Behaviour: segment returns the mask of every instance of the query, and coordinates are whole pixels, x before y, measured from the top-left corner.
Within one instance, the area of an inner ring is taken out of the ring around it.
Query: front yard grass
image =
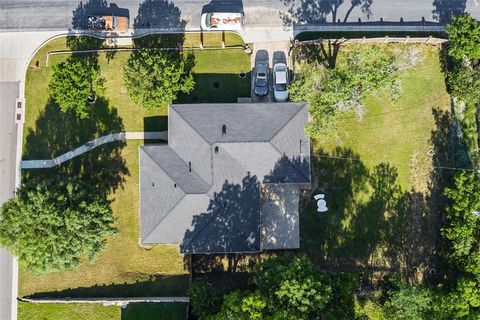
[[[437,268],[440,220],[439,182],[446,171],[432,167],[446,164],[441,160],[448,157],[446,147],[450,142],[449,138],[451,120],[449,116],[450,97],[447,92],[439,61],[439,48],[434,46],[421,46],[425,58],[401,77],[403,90],[398,101],[392,102],[387,92],[376,93],[366,99],[365,104],[368,110],[363,121],[359,122],[349,115],[341,119],[339,137],[329,137],[322,141],[314,141],[312,153],[312,193],[325,193],[328,209],[327,213],[317,213],[315,205],[310,195],[306,196],[301,217],[301,249],[321,265],[341,270],[397,271],[412,279],[422,281],[430,268]],[[341,50],[338,63],[341,63]]]
[[[139,209],[138,148],[144,141],[127,141],[107,144],[66,163],[55,170],[24,171],[24,175],[58,174],[70,170],[80,170],[83,176],[100,180],[109,194],[119,233],[108,240],[106,248],[93,263],[85,262],[76,270],[35,275],[21,265],[19,277],[19,296],[54,296],[58,297],[113,296],[145,296],[184,295],[188,280],[188,273],[184,264],[184,256],[180,254],[177,245],[160,245],[147,247],[139,245]],[[114,56],[98,53],[101,74],[106,79],[105,92],[97,98],[92,116],[84,120],[79,120],[70,113],[62,113],[54,102],[50,100],[47,90],[52,74],[53,65],[66,59],[68,55],[50,56],[48,68],[45,63],[47,51],[66,49],[65,38],[59,38],[48,43],[38,51],[32,60],[26,77],[26,121],[24,127],[23,159],[46,159],[55,157],[95,138],[112,132],[127,131],[159,131],[166,130],[167,105],[154,110],[146,111],[131,101],[123,85],[122,74],[123,66],[130,52],[117,52]],[[241,70],[249,71],[250,59],[241,49],[194,51],[196,62],[194,73],[199,100],[206,102],[227,102],[236,100],[235,88],[243,95],[242,88],[250,88],[250,76],[240,80],[237,73]],[[211,86],[212,75],[218,75],[221,82],[220,92]],[[235,37],[228,41],[239,41]]]
[[[30,320],[34,319],[39,320],[56,320],[60,319],[77,320],[121,320],[121,308],[118,306],[111,306],[105,307],[99,304],[38,304],[23,302],[18,302],[18,320]]]
[[[193,71],[196,85],[191,95],[184,95],[179,98],[179,102],[236,102],[237,97],[250,96],[250,56],[246,54],[240,49],[219,49],[217,50],[194,50],[195,64]],[[122,119],[125,131],[144,131],[144,118],[163,115],[167,114],[167,105],[161,106],[155,110],[145,110],[131,101],[123,84],[123,67],[131,52],[117,52],[113,56],[102,53],[98,55],[101,73],[106,80],[104,97],[108,100],[108,104],[118,109],[118,116]],[[45,64],[47,53],[51,51],[67,49],[64,38],[53,39],[40,49],[31,61],[26,80],[26,116],[25,129],[34,128],[36,120],[48,102],[49,96],[47,90],[53,71],[53,65],[66,59],[68,54],[50,56],[48,68]],[[228,41],[236,41],[236,35],[226,34]],[[244,79],[239,78],[239,74],[243,69],[247,74]],[[219,81],[219,88],[213,87],[214,81]],[[34,66],[37,60],[39,63],[39,67]],[[196,34],[186,34],[193,38]],[[164,127],[155,131],[163,131]]]

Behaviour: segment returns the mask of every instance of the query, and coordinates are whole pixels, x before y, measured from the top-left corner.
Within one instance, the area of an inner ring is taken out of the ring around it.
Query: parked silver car
[[[254,92],[257,96],[263,96],[267,95],[269,90],[268,85],[269,65],[268,60],[260,60],[262,61],[257,61],[255,71]]]
[[[273,68],[273,81],[274,97],[276,101],[282,102],[287,101],[288,97],[288,88],[289,82],[287,65],[284,63],[276,63]]]

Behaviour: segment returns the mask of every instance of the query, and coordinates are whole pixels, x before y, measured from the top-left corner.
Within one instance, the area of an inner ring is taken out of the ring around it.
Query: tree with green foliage
[[[124,73],[123,78],[130,97],[134,102],[141,105],[147,109],[159,108],[173,102],[177,97],[179,92],[188,93],[194,88],[194,82],[191,70],[193,66],[193,55],[186,56],[182,53],[152,48],[148,49],[141,49],[133,52],[128,59],[124,67]]]
[[[256,268],[252,283],[255,287],[255,291],[235,291],[225,295],[221,310],[211,318],[216,320],[227,319],[322,319],[322,314],[330,303],[335,304],[339,301],[333,301],[332,289],[331,285],[332,279],[326,274],[319,271],[307,258],[300,258],[289,255],[285,255],[269,259],[260,264]]]
[[[453,64],[450,71],[447,74],[447,82],[450,94],[460,102],[462,102],[470,106],[475,106],[480,100],[480,74],[479,70],[473,67],[472,63],[466,60]]]
[[[453,16],[452,23],[447,26],[446,30],[449,40],[449,54],[453,59],[446,59],[447,71],[447,81],[449,92],[454,98],[455,106],[455,115],[462,127],[463,139],[468,149],[469,155],[473,163],[477,166],[480,160],[478,148],[477,111],[477,106],[480,101],[480,72],[478,62],[480,58],[480,24],[474,19],[467,14],[460,16]]]
[[[292,101],[308,101],[309,112],[314,120],[306,126],[306,132],[313,137],[320,137],[337,132],[337,120],[340,115],[347,113],[354,113],[358,119],[361,119],[366,111],[363,102],[366,97],[373,92],[383,89],[389,89],[393,100],[397,99],[401,91],[401,84],[399,77],[402,71],[413,66],[422,59],[418,47],[408,46],[401,50],[397,50],[383,46],[369,46],[367,51],[363,46],[349,46],[347,51],[342,53],[341,62],[337,63],[333,69],[318,63],[303,63],[299,65],[295,78],[290,87],[290,96]]]
[[[282,256],[267,260],[258,266],[256,272],[253,282],[258,290],[264,294],[272,309],[270,310],[272,314],[276,314],[280,313],[284,316],[291,319],[314,318],[318,318],[322,310],[324,310],[332,296],[332,290],[327,276],[321,272],[306,258],[298,258],[288,255]]]
[[[455,287],[450,292],[444,293],[442,292],[437,294],[433,304],[432,303],[433,314],[425,319],[429,319],[429,318],[442,320],[459,319],[469,319],[476,320],[480,319],[480,286],[477,280],[466,277],[460,277],[457,281]]]
[[[264,296],[259,291],[249,292],[243,292],[236,290],[225,295],[223,304],[222,304],[220,312],[210,317],[211,320],[223,320],[227,319],[244,320],[253,320],[274,319],[266,315],[267,306],[267,302]]]
[[[432,297],[431,290],[427,289],[428,288],[415,287],[403,285],[399,290],[392,292],[386,306],[391,319],[406,320],[418,320],[427,319],[432,309]]]
[[[476,60],[480,59],[480,24],[467,13],[460,16],[452,16],[452,22],[446,26],[446,32],[448,36],[449,44],[449,55],[460,61],[465,58],[472,60]]]
[[[5,202],[0,210],[0,244],[10,250],[28,269],[38,273],[73,269],[81,263],[82,258],[87,257],[91,262],[106,245],[106,237],[117,232],[113,225],[115,221],[108,200],[101,196],[87,184],[76,178],[65,176],[59,176],[38,181],[31,180],[25,183],[17,192],[17,197]]]
[[[98,93],[101,93],[104,88],[105,79],[101,77],[96,63],[87,57],[83,58],[75,57],[70,57],[65,61],[58,64],[53,67],[53,75],[48,87],[48,91],[58,104],[64,113],[69,109],[74,109],[78,116],[82,119],[87,118],[89,114],[88,108],[89,108],[88,98]]]
[[[190,304],[192,308],[193,313],[200,319],[205,319],[209,315],[213,314],[219,311],[221,306],[222,298],[221,296],[209,282],[207,278],[201,277],[193,280],[188,289],[188,295],[190,298]]]
[[[480,220],[479,216],[480,208],[480,179],[476,172],[461,172],[455,176],[455,188],[446,188],[444,194],[451,200],[452,204],[446,208],[446,226],[442,228],[442,235],[447,241],[448,246],[445,254],[446,260],[455,265],[459,270],[473,274],[480,280]]]

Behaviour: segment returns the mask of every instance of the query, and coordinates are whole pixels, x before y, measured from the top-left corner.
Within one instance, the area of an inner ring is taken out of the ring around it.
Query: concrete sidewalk
[[[19,82],[12,81],[10,82],[0,82],[0,184],[0,206],[15,195],[15,190],[19,183],[17,173],[17,142],[19,126],[15,123],[16,107],[16,100],[19,95]],[[18,276],[17,269],[17,260],[6,250],[0,247],[0,319],[16,319],[17,309],[16,296],[17,298],[17,280]]]
[[[167,130],[162,132],[124,132],[106,135],[98,138],[92,141],[90,141],[79,147],[73,150],[59,156],[53,159],[43,160],[27,160],[21,161],[21,169],[34,169],[51,168],[89,151],[104,144],[115,141],[134,140],[168,140],[168,134]]]

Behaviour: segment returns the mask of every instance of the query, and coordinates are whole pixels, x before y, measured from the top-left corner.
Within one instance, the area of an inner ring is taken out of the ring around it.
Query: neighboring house
[[[299,247],[299,220],[298,203],[301,189],[310,189],[310,141],[303,131],[308,117],[306,104],[286,103],[269,104],[208,104],[170,105],[168,120],[168,145],[146,145],[140,147],[140,179],[141,243],[146,244],[180,244],[181,253],[198,254],[240,252],[253,252],[276,249],[293,249]]]

